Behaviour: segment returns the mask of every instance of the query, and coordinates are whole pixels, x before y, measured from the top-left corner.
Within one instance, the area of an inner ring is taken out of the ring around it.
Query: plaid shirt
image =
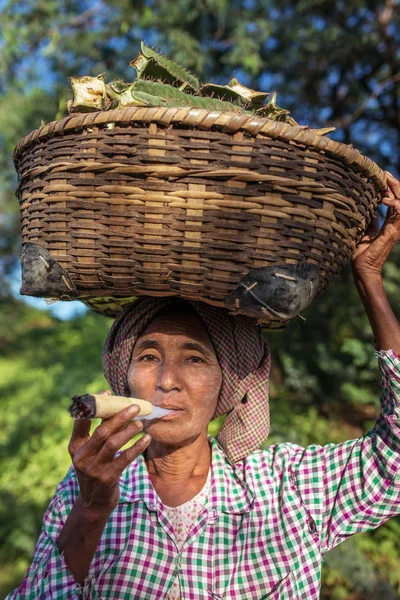
[[[207,501],[181,551],[177,551],[173,528],[152,485],[142,455],[126,470],[121,479],[121,500],[109,519],[83,587],[77,585],[57,550],[56,541],[78,493],[78,484],[72,469],[59,486],[44,518],[44,525],[31,566],[20,588],[9,595],[7,600],[92,599],[165,599],[175,579],[179,577],[182,600],[225,599],[311,600],[319,597],[321,564],[324,554],[352,534],[373,529],[400,512],[400,478],[398,473],[400,461],[400,360],[391,350],[378,353],[382,379],[381,413],[373,430],[361,438],[336,445],[301,447],[288,443],[274,445],[265,450],[255,452],[235,465],[230,463],[216,442],[212,440],[212,481]]]

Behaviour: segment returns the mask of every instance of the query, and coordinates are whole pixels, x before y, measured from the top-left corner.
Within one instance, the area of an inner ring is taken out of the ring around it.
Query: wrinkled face
[[[200,435],[206,435],[208,424],[215,410],[222,381],[222,373],[213,346],[203,323],[196,313],[187,312],[179,313],[171,311],[155,318],[148,326],[135,343],[128,374],[128,381],[132,396],[150,401],[154,405],[175,410],[173,413],[156,421],[143,421],[146,431],[152,435],[153,440],[167,445],[176,446],[184,445],[194,440]]]

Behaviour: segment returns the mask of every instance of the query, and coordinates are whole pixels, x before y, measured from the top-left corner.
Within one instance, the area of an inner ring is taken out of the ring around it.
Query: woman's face
[[[222,381],[222,373],[215,352],[203,323],[196,314],[187,312],[181,313],[169,312],[154,319],[137,340],[134,347],[128,374],[128,381],[132,396],[150,401],[154,405],[165,408],[174,409],[174,413],[159,420],[144,422],[146,431],[152,435],[153,440],[171,446],[179,446],[188,444],[202,434],[206,436],[208,424],[215,410]]]

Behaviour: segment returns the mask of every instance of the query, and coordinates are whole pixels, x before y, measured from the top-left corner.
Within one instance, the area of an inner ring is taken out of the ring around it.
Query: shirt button
[[[310,515],[309,522],[309,529],[310,531],[314,536],[317,532],[317,527],[315,522],[313,518]]]
[[[177,569],[181,569],[182,564],[181,560],[181,555],[178,555],[175,560],[175,562]]]
[[[207,522],[210,524],[212,524],[216,522],[218,518],[218,513],[216,510],[212,510],[209,514]]]
[[[156,511],[157,509],[157,505],[156,503],[153,503],[149,504],[149,509],[152,511]]]

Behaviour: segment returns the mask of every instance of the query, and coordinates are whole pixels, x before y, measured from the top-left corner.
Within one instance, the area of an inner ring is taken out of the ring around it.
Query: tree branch
[[[369,97],[365,99],[357,109],[350,115],[346,116],[341,119],[331,122],[329,122],[327,126],[332,127],[336,127],[345,128],[356,121],[367,109],[371,101],[378,98],[378,97],[390,84],[396,83],[400,81],[400,73],[396,74],[386,79],[375,87]]]

